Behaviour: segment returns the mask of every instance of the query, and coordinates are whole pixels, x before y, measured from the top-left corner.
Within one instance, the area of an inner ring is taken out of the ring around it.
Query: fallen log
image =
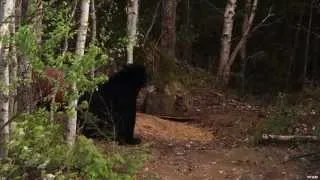
[[[193,120],[197,120],[199,118],[197,117],[190,117],[174,116],[159,115],[155,115],[162,119],[170,120],[175,121],[181,122],[185,122]]]
[[[263,140],[272,140],[285,141],[298,140],[303,141],[307,140],[316,141],[320,141],[320,137],[316,136],[308,136],[292,135],[277,135],[267,134],[263,134],[262,137]]]

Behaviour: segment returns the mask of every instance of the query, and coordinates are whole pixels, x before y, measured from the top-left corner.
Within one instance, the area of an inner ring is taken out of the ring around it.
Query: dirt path
[[[190,141],[175,139],[168,140],[156,137],[158,132],[153,129],[154,135],[149,134],[148,137],[142,135],[146,142],[153,143],[152,150],[152,159],[146,166],[139,179],[152,179],[151,176],[155,179],[180,180],[189,180],[230,179],[247,179],[251,180],[268,179],[301,179],[299,168],[294,162],[280,164],[288,154],[287,148],[271,147],[249,147],[245,145],[236,145],[232,143],[225,143],[226,139],[214,139],[210,141]],[[231,144],[235,147],[227,147]]]
[[[152,144],[152,159],[137,178],[148,180],[158,179],[169,180],[209,180],[214,179],[265,180],[306,179],[305,175],[302,171],[301,167],[294,161],[282,163],[288,156],[295,152],[287,147],[265,146],[256,147],[248,145],[248,131],[263,118],[259,112],[245,109],[253,109],[252,106],[238,104],[231,108],[215,104],[207,105],[209,96],[205,96],[206,100],[200,102],[198,108],[197,115],[201,118],[197,122],[185,123],[173,122],[138,113],[137,128],[137,134],[141,136],[145,141]]]

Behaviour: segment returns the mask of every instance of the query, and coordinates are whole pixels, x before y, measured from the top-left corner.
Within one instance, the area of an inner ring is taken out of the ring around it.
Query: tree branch
[[[157,17],[161,2],[163,1],[161,0],[159,0],[155,9],[155,10],[152,20],[151,24],[148,29],[145,36],[143,43],[143,47],[144,46],[152,29],[155,23]]]
[[[248,37],[250,32],[250,29],[254,16],[252,13],[249,19],[249,25],[246,31],[242,37],[241,38],[237,45],[232,53],[228,62],[228,66],[231,66],[234,62],[237,55],[243,45],[245,41]],[[265,18],[261,20],[259,24],[258,24],[251,30],[251,34],[260,28],[263,27],[264,23],[271,17],[273,16],[272,11],[271,13],[272,8],[270,8],[268,14]],[[255,2],[258,0],[255,0],[254,4]],[[253,7],[254,9],[254,6]]]

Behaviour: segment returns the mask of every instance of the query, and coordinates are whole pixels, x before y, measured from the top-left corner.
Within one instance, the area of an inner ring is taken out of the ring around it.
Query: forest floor
[[[221,93],[213,91],[207,90],[196,92],[194,114],[199,119],[187,122],[175,122],[158,118],[157,117],[138,113],[137,118],[136,132],[143,140],[143,142],[151,144],[151,148],[152,156],[136,179],[154,180],[158,179],[169,180],[206,180],[217,179],[262,180],[307,179],[308,174],[311,176],[319,174],[313,169],[308,171],[301,159],[283,162],[293,155],[300,155],[306,152],[305,148],[301,146],[290,147],[286,144],[280,144],[253,145],[250,143],[249,132],[265,119],[264,108],[262,107],[244,103],[231,98],[224,97]]]

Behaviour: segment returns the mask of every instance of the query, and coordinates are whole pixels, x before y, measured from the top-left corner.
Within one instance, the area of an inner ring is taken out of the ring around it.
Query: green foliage
[[[26,26],[20,26],[15,34],[15,40],[17,47],[17,48],[20,52],[22,54],[26,56],[33,62],[39,61],[38,54],[37,38],[36,34],[33,30],[33,27],[29,25],[24,25]]]
[[[320,128],[318,127],[317,127],[314,132],[315,137],[316,136],[320,136]]]
[[[83,136],[80,136],[72,152],[71,158],[68,160],[69,166],[71,166],[79,171],[79,175],[88,179],[111,179],[128,180],[133,179],[134,175],[142,168],[145,162],[148,158],[147,152],[145,151],[146,147],[142,147],[135,150],[130,149],[125,151],[109,152],[106,156],[101,153],[102,148],[97,148],[93,142],[93,141],[88,139]]]
[[[5,161],[1,163],[0,172],[0,176],[3,176],[12,179],[19,177],[28,172],[24,172],[27,170],[38,172],[39,174],[43,171],[50,171],[54,169],[59,169],[59,168],[66,158],[67,147],[64,143],[63,134],[63,129],[61,125],[57,124],[53,124],[48,121],[48,114],[45,110],[40,110],[32,114],[27,114],[20,116],[17,120],[15,128],[11,135],[12,135],[11,139],[9,143],[9,157]]]
[[[58,179],[74,179],[82,177],[86,179],[133,179],[133,177],[143,166],[148,157],[146,151],[141,150],[131,151],[127,151],[112,153],[108,152],[108,155],[104,155],[100,148],[96,147],[92,140],[87,139],[83,136],[79,136],[72,150],[64,143],[63,132],[63,127],[58,123],[52,123],[48,121],[48,113],[42,109],[32,114],[26,114],[19,117],[16,122],[16,127],[12,134],[9,144],[9,157],[1,161],[0,166],[0,177],[5,177],[9,179],[18,179],[29,178],[34,179],[51,174]],[[145,147],[140,148],[145,150]]]
[[[292,123],[296,122],[298,117],[297,111],[296,107],[288,105],[287,100],[287,95],[285,94],[280,93],[278,97],[277,103],[275,107],[268,118],[264,127],[264,132],[269,133],[282,134],[286,134],[288,133],[288,129]]]
[[[104,54],[100,47],[91,44],[85,51],[84,56],[78,56],[75,52],[71,52],[68,45],[74,36],[76,31],[73,29],[74,25],[72,14],[72,6],[64,1],[57,4],[50,2],[44,2],[44,14],[43,21],[46,26],[42,27],[43,35],[39,36],[36,31],[36,28],[31,25],[20,26],[15,36],[17,48],[20,52],[30,60],[33,69],[32,70],[39,73],[41,76],[45,76],[44,69],[47,68],[55,68],[59,71],[63,71],[65,82],[65,87],[70,87],[71,84],[76,83],[77,87],[77,91],[66,91],[66,100],[77,99],[80,93],[87,89],[94,88],[96,84],[106,80],[106,77],[98,77],[92,78],[88,75],[94,68],[98,68],[107,63],[108,55]],[[59,91],[63,87],[54,87]],[[41,37],[41,43],[39,43],[39,37]],[[58,83],[53,83],[52,84],[60,85]]]
[[[288,102],[288,98],[287,94],[279,93],[279,94],[277,98],[276,104],[271,110],[267,117],[263,122],[253,129],[250,130],[251,137],[250,142],[255,145],[261,143],[262,134],[288,134],[293,125],[297,122],[299,117],[298,115],[298,111],[299,107],[290,105]]]
[[[111,156],[111,160],[117,164],[114,164],[114,169],[119,171],[120,172],[124,172],[133,175],[143,168],[146,161],[150,158],[149,146],[147,143],[145,146],[141,147],[126,149],[128,148],[124,148],[113,155]]]
[[[79,175],[87,178],[88,179],[114,179],[116,176],[116,174],[112,172],[111,168],[112,166],[112,162],[106,160],[99,150],[96,148],[92,141],[93,140],[89,140],[82,136],[80,136],[72,152],[73,155],[71,157],[68,161],[69,165],[70,166],[74,168],[79,170]]]
[[[198,68],[194,68],[186,65],[187,66],[180,66],[175,73],[176,73],[176,77],[181,83],[185,85],[187,89],[191,89],[195,87],[209,87],[214,84],[215,80],[213,76],[209,73],[202,69]]]

